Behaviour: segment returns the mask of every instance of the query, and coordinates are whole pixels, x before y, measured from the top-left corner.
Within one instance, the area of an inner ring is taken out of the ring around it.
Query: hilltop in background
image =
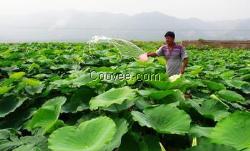
[[[132,40],[161,40],[164,34],[168,30],[172,30],[176,32],[178,40],[186,40],[201,39],[234,40],[243,40],[250,39],[250,19],[241,20],[219,21],[205,21],[194,18],[184,19],[177,18],[160,13],[157,12],[143,13],[131,16],[123,14],[101,13],[90,13],[73,11],[57,12],[50,13],[40,13],[27,15],[13,16],[0,16],[1,21],[0,28],[0,41],[3,42],[30,41],[83,41],[88,40],[95,35],[104,35],[110,37],[117,37]]]

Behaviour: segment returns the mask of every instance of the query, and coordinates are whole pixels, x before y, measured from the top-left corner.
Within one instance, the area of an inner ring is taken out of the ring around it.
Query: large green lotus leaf
[[[223,144],[228,145],[234,147],[239,150],[243,149],[250,148],[250,113],[248,112],[243,112],[237,111],[226,118],[217,123],[216,127],[214,129],[209,137],[211,138],[212,142],[219,144]]]
[[[187,151],[237,151],[236,149],[229,146],[222,145],[218,144],[206,143],[202,143],[204,144],[201,144],[197,146],[184,150]]]
[[[112,105],[113,104],[121,104],[125,101],[127,100],[131,100],[135,98],[136,96],[135,90],[132,89],[126,86],[125,87],[119,88],[113,88],[95,97],[90,100],[90,109],[93,110],[98,109],[100,107],[108,107]]]
[[[196,125],[195,125],[190,128],[190,132],[189,132],[192,136],[199,137],[208,137],[212,131],[213,129],[213,127],[203,127]]]
[[[67,113],[71,112],[76,113],[74,112],[82,111],[89,108],[89,103],[90,99],[96,95],[93,89],[92,89],[88,87],[84,86],[80,88],[79,88],[63,106],[62,109],[63,112]]]
[[[97,118],[83,122],[77,127],[72,126],[68,126],[60,128],[53,132],[49,137],[49,148],[53,151],[103,151],[107,144],[111,143],[112,140],[115,135],[117,128],[116,130],[116,125],[113,121],[113,120],[107,117],[99,117]]]
[[[104,151],[113,151],[114,149],[119,147],[121,143],[121,140],[124,134],[127,133],[128,129],[128,124],[126,120],[124,119],[116,119],[115,121],[114,119],[117,128],[116,132],[111,142],[105,146],[105,147]]]
[[[62,105],[65,103],[66,99],[65,97],[58,97],[51,99],[44,103],[41,108],[40,108],[33,114],[32,119],[30,119],[27,123],[26,128],[30,131],[32,131],[38,128],[41,128],[43,133],[47,132],[56,122],[60,114]]]
[[[17,98],[13,96],[7,96],[9,97],[5,97],[0,100],[0,118],[3,117],[4,117],[12,112],[13,112],[19,107],[20,107],[27,98]]]
[[[177,134],[181,134],[185,133],[189,130],[190,126],[191,119],[190,118],[184,111],[180,110],[177,108],[165,105],[161,105],[161,106],[150,109],[145,109],[143,112],[148,116],[153,128],[157,130],[159,132],[164,133]]]
[[[164,103],[166,104],[179,101],[184,101],[185,99],[183,93],[179,90],[159,90],[151,89],[147,89],[145,90],[141,90],[140,89],[139,94],[145,97],[149,97],[157,101],[157,103]]]
[[[222,90],[217,93],[219,97],[227,101],[234,102],[244,102],[245,100],[245,98],[239,94],[233,91],[227,90]]]
[[[194,89],[198,87],[199,86],[203,87],[205,85],[201,84],[203,83],[197,80],[194,80],[184,79],[184,77],[181,83],[176,83],[175,86],[172,87],[172,89],[178,89],[182,91],[183,92],[184,92],[190,89]]]
[[[151,86],[160,90],[172,89],[181,88],[188,82],[185,78],[181,77],[181,75],[176,75],[169,77],[169,79],[168,80],[160,81],[147,81],[147,83],[151,85]]]
[[[199,113],[204,116],[208,118],[212,119],[216,121],[218,121],[224,118],[230,114],[227,110],[227,106],[226,106],[220,102],[216,100],[210,99],[206,100],[204,100],[201,105],[202,106],[197,106],[197,108],[196,108]]]
[[[169,105],[160,105],[160,106],[152,108],[147,109],[143,110],[144,114],[136,111],[132,112],[133,119],[138,122],[141,126],[144,126],[151,127],[160,133],[173,134],[183,134],[188,132],[190,127],[191,120],[188,114],[181,110],[175,107],[173,107]]]
[[[173,78],[175,79],[170,81],[171,83],[170,87],[168,88],[171,89],[178,89],[184,92],[185,91],[189,88],[196,87],[197,85],[198,84],[194,82],[186,79],[185,80],[184,76],[181,75],[176,75],[177,77],[177,79]],[[179,76],[179,79],[178,77]]]
[[[220,74],[220,77],[223,79],[227,79],[225,80],[232,79],[235,73],[235,71],[231,70],[230,71],[226,71]]]
[[[174,90],[159,90],[151,89],[148,89],[144,90],[140,90],[139,93],[140,94],[143,96],[147,96],[150,97],[155,100],[160,100],[173,93],[174,93]]]
[[[238,89],[241,89],[242,85],[249,83],[241,80],[237,80],[233,79],[235,80],[227,80],[225,81],[228,86]]]
[[[213,91],[217,91],[225,89],[225,86],[221,83],[216,82],[207,80],[206,80],[202,81],[202,82],[207,85],[208,89],[209,89]]]

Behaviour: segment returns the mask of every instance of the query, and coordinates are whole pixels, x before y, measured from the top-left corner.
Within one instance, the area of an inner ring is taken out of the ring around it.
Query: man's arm
[[[157,53],[153,52],[148,52],[147,55],[149,57],[154,57],[158,56]]]
[[[152,57],[163,56],[164,55],[163,52],[164,45],[162,46],[155,52],[148,52],[147,55],[148,57]]]
[[[184,58],[182,64],[180,71],[180,74],[184,74],[185,70],[186,66],[187,68],[188,62],[188,58]]]
[[[187,68],[188,62],[188,54],[186,52],[185,48],[183,47],[182,46],[181,53],[182,65],[180,69],[180,74],[184,74],[185,70],[186,66]]]

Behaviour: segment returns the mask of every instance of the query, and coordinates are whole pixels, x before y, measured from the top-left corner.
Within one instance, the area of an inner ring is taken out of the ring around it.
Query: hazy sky
[[[250,0],[0,0],[0,15],[5,17],[11,14],[22,14],[38,12],[42,11],[61,10],[72,10],[106,12],[133,14],[144,12],[157,11],[161,12],[168,15],[177,17],[182,18],[197,18],[205,20],[224,20],[239,19],[250,18]]]

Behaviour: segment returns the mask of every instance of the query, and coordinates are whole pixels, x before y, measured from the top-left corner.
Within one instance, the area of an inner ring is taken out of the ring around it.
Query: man
[[[164,56],[167,61],[166,69],[169,76],[175,75],[178,74],[182,74],[184,73],[188,63],[188,56],[185,50],[181,45],[177,45],[175,42],[175,33],[170,31],[168,31],[165,35],[166,40],[166,44],[162,46],[155,52],[151,52],[147,53],[147,56],[152,57],[160,56]]]

